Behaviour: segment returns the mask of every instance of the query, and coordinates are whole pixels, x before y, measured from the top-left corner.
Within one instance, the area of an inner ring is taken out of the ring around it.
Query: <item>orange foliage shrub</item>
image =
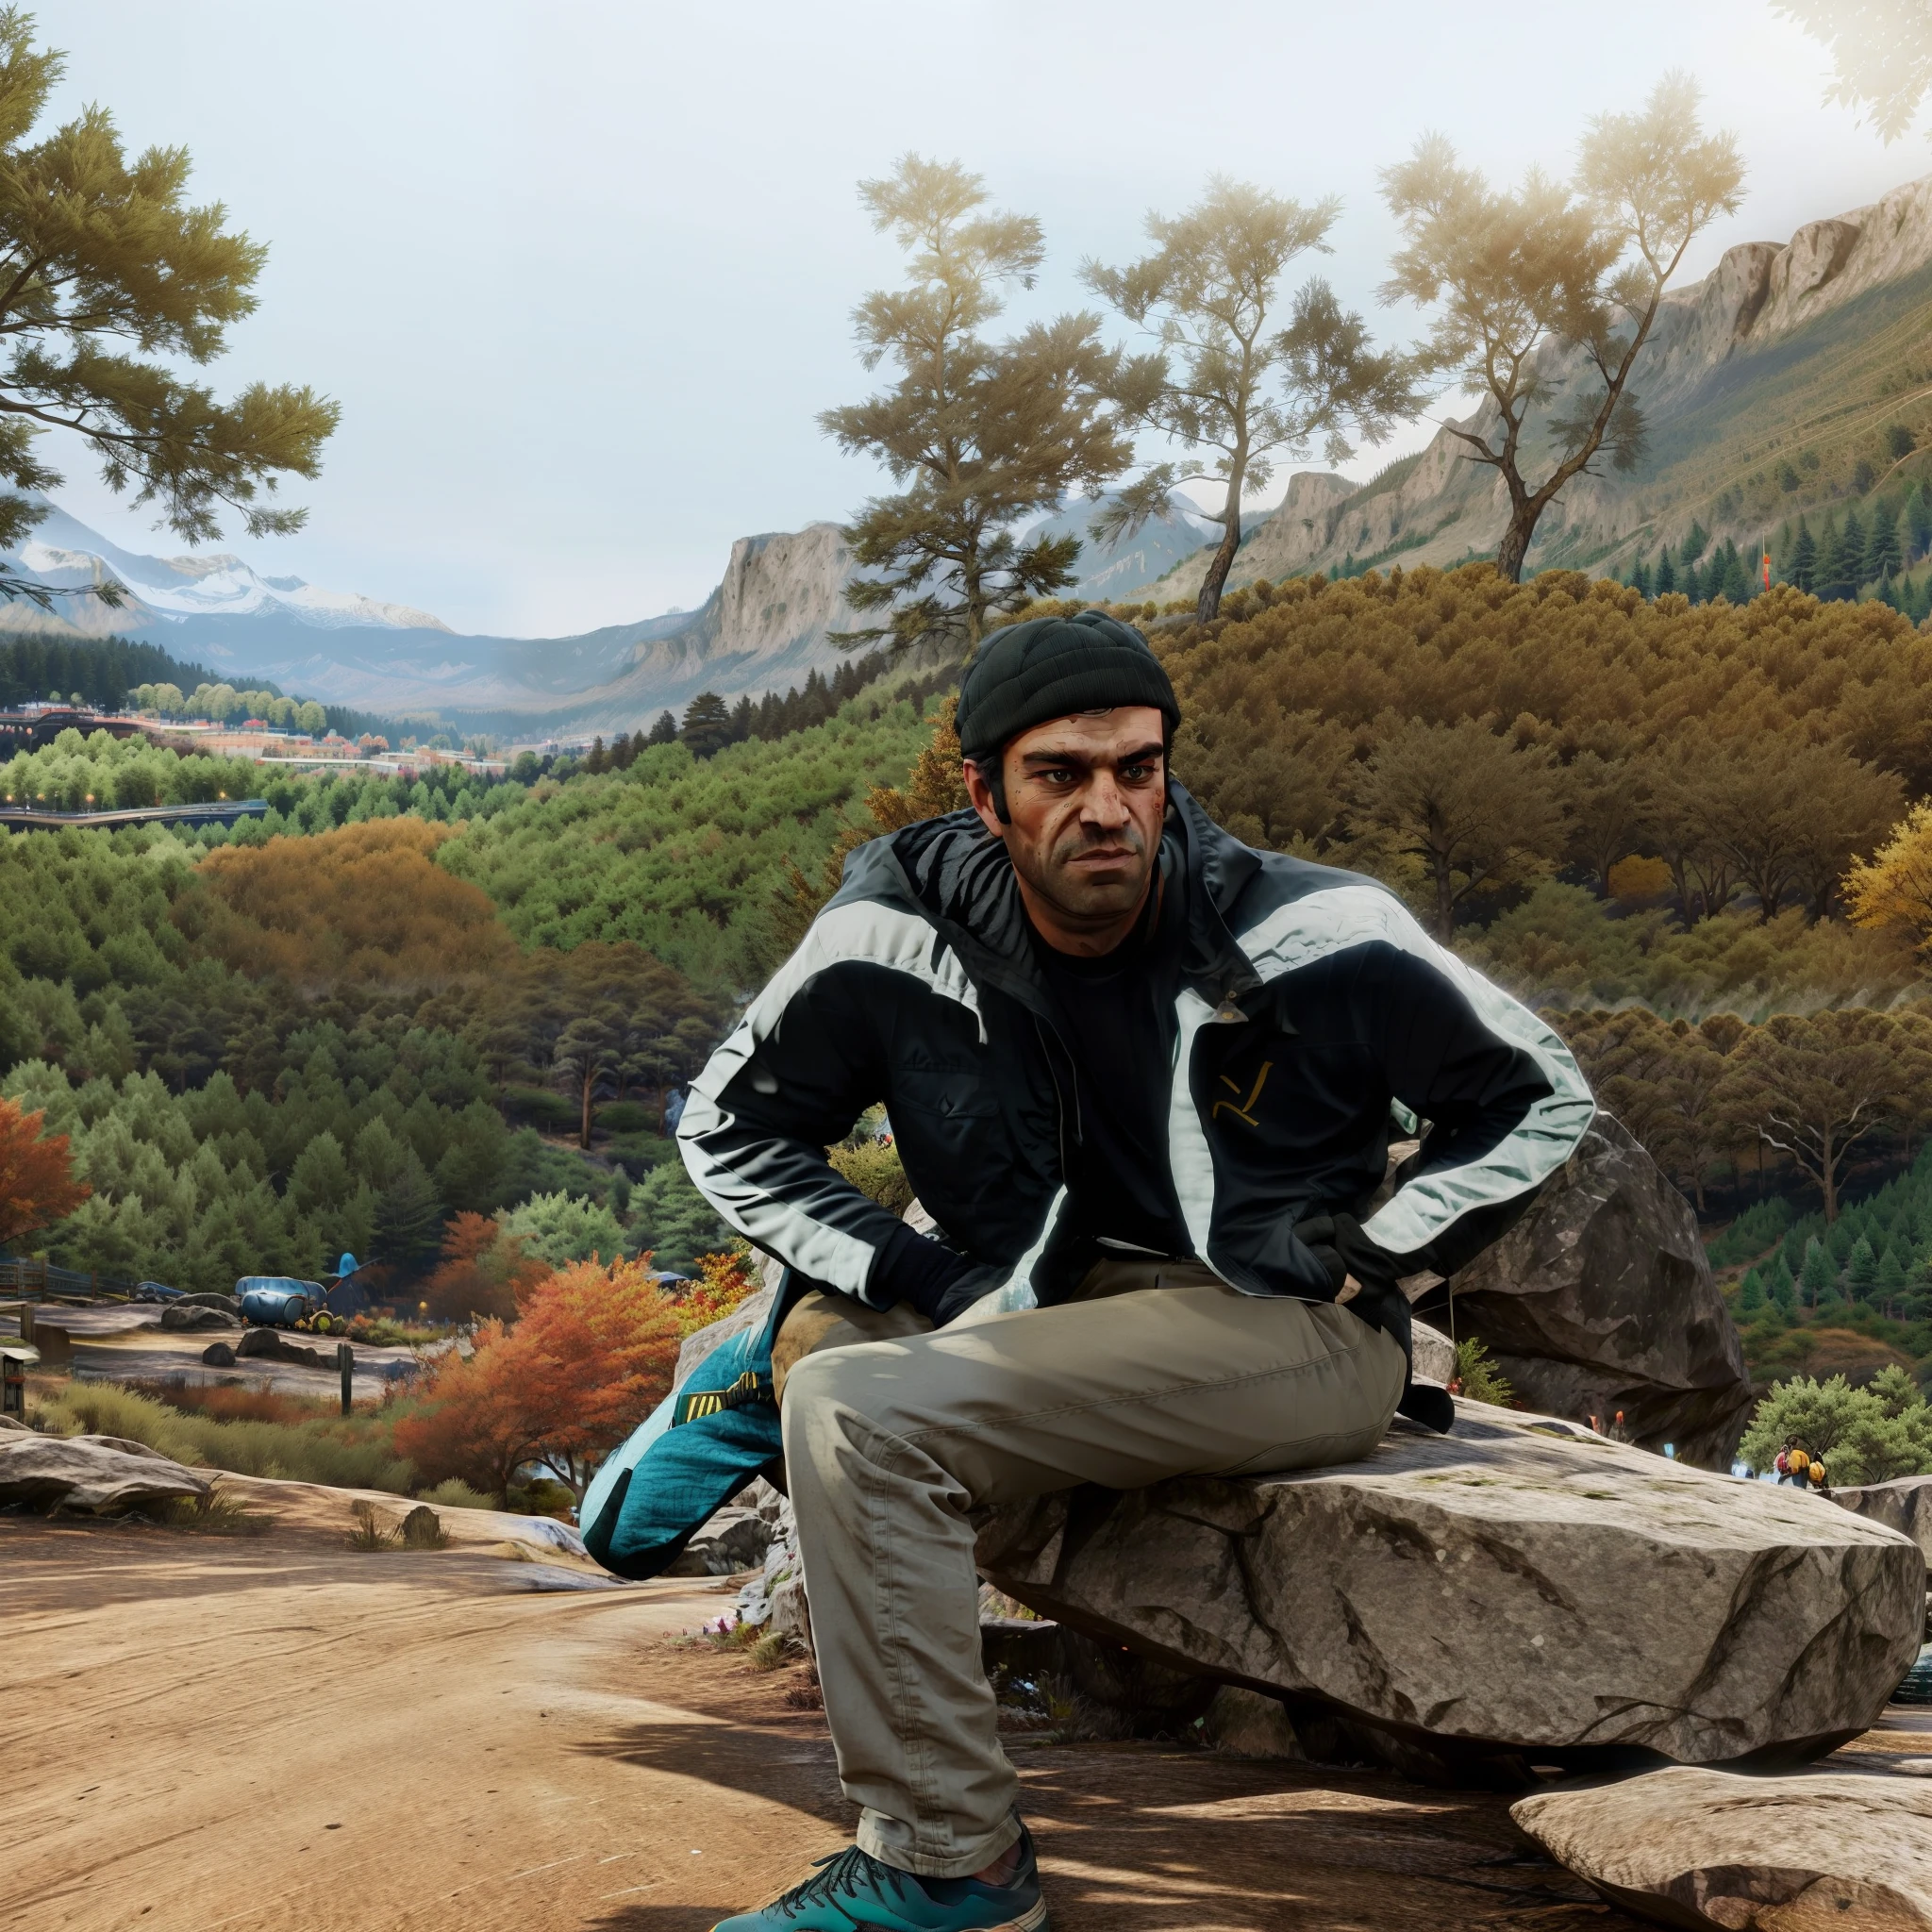
[[[524,1296],[551,1274],[549,1264],[525,1253],[520,1237],[503,1235],[495,1219],[468,1211],[458,1213],[446,1227],[441,1245],[442,1259],[421,1290],[430,1314],[440,1320],[459,1321],[475,1316],[512,1320]]]
[[[681,1334],[687,1336],[724,1318],[760,1287],[756,1259],[750,1253],[714,1253],[697,1257],[699,1278],[685,1289],[674,1305]]]
[[[297,984],[442,985],[457,977],[502,968],[518,951],[486,893],[438,867],[432,855],[450,828],[404,816],[355,824],[314,837],[275,838],[263,845],[222,848],[210,853],[198,869],[203,891],[183,896],[175,915],[191,936],[234,969],[257,977],[275,974]]]
[[[594,1467],[640,1424],[670,1388],[681,1337],[675,1315],[651,1277],[648,1258],[611,1264],[578,1262],[542,1279],[524,1294],[520,1318],[512,1327],[493,1320],[482,1325],[472,1357],[444,1356],[418,1407],[396,1422],[396,1452],[410,1458],[425,1485],[456,1476],[489,1493],[502,1495],[524,1464],[540,1463],[581,1495]]]
[[[42,1111],[25,1114],[18,1103],[0,1096],[0,1246],[64,1219],[90,1197],[92,1189],[72,1177],[69,1136],[42,1136]]]
[[[1558,570],[1512,585],[1485,563],[1445,571],[1422,566],[1330,583],[1318,576],[1251,588],[1222,620],[1153,638],[1174,683],[1185,721],[1175,741],[1176,772],[1212,810],[1245,812],[1304,831],[1319,821],[1349,760],[1377,743],[1392,719],[1519,721],[1563,758],[1591,745],[1610,757],[1675,738],[1689,725],[1754,745],[1768,758],[1771,744],[1841,741],[1856,757],[1899,774],[1915,795],[1932,790],[1932,637],[1880,603],[1824,602],[1782,585],[1737,608],[1721,600],[1693,607],[1674,592],[1647,603],[1632,589]]]

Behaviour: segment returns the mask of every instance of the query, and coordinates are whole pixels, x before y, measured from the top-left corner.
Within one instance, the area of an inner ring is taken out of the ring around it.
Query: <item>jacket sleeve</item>
[[[1377,1034],[1390,1091],[1407,1108],[1431,1124],[1418,1162],[1386,1204],[1364,1224],[1364,1231],[1407,1273],[1427,1269],[1450,1274],[1506,1230],[1574,1150],[1594,1116],[1594,1101],[1568,1048],[1545,1024],[1415,927],[1411,937],[1383,952]]]
[[[929,1313],[955,1277],[974,1265],[949,1248],[916,1235],[894,1215],[861,1192],[830,1165],[824,1149],[846,1135],[862,1110],[887,1094],[880,1015],[891,1009],[903,964],[865,957],[879,941],[880,920],[862,906],[834,907],[821,916],[796,953],[774,977],[694,1081],[675,1136],[690,1176],[723,1217],[748,1239],[811,1281],[883,1307],[904,1299]]]

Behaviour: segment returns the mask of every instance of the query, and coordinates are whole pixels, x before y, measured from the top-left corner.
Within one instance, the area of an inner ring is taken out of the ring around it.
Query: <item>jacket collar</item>
[[[860,847],[848,858],[840,898],[889,898],[922,913],[958,954],[973,978],[1007,992],[1041,1016],[1051,1018],[1051,1006],[1034,956],[1029,924],[1006,849],[969,808],[918,824]],[[1239,897],[1262,866],[1261,857],[1219,828],[1179,783],[1171,780],[1160,859],[1169,878],[1185,878],[1187,917],[1182,961],[1183,982],[1214,1006],[1236,997],[1258,979],[1232,935],[1228,920]]]

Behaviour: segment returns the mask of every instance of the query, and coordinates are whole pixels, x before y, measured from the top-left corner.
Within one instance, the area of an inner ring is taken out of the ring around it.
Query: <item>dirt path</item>
[[[720,1607],[721,1595],[696,1583],[530,1594],[542,1571],[461,1547],[437,1554],[352,1554],[314,1514],[291,1509],[268,1538],[232,1541],[140,1526],[50,1524],[0,1517],[0,1924],[101,1932],[697,1932],[787,1882],[850,1832],[820,1714],[795,1707],[799,1673],[754,1674],[740,1657],[666,1641]],[[1544,1932],[1632,1932],[1638,1922],[1591,1902],[1565,1873],[1527,1858],[1500,1799],[1373,1777],[1136,1745],[1066,1748],[1014,1740],[1058,1932],[1392,1932],[1524,1925]]]

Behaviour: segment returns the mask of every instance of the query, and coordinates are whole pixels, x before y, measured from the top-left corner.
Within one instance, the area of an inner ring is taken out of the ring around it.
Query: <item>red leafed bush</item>
[[[623,1441],[669,1391],[681,1337],[675,1314],[650,1276],[648,1255],[633,1262],[577,1262],[538,1282],[522,1295],[520,1317],[512,1326],[494,1319],[481,1324],[473,1356],[446,1355],[417,1406],[395,1424],[395,1449],[414,1463],[419,1482],[429,1485],[454,1476],[500,1496],[523,1465],[541,1464],[580,1496],[598,1462]]]
[[[42,1136],[42,1112],[25,1113],[15,1101],[0,1097],[0,1247],[66,1218],[89,1197],[92,1190],[86,1184],[73,1180],[68,1136]]]

